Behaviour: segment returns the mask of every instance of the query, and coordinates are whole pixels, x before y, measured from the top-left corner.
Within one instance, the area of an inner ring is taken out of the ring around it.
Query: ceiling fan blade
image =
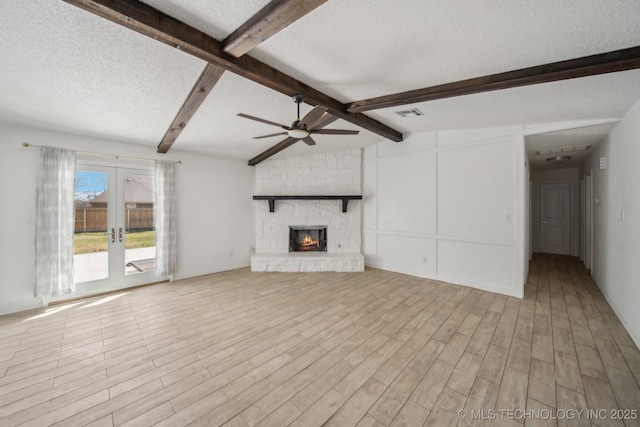
[[[276,136],[286,135],[289,133],[287,132],[279,132],[281,133],[277,133],[260,136],[255,137],[252,139],[259,139],[271,137]]]
[[[309,131],[310,133],[315,134],[337,135],[355,135],[359,134],[359,130],[351,130],[329,129],[314,129]]]
[[[291,129],[287,126],[274,122],[263,119],[245,114],[241,113],[236,114],[241,117],[271,125],[283,128],[284,129],[288,130]]]
[[[302,138],[303,141],[310,146],[316,145],[316,142],[309,136]]]
[[[299,124],[300,128],[306,127],[307,128],[311,128],[323,115],[327,111],[327,107],[316,106],[307,114],[302,119]]]
[[[338,119],[337,117],[332,115],[329,113],[325,113],[311,128],[315,130],[323,128],[327,126],[332,123]]]

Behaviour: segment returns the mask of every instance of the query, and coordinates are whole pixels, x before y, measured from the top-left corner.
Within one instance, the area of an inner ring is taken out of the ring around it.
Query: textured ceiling
[[[397,2],[386,0],[348,0],[328,2],[256,48],[251,55],[319,88],[343,102],[378,96],[609,51],[640,44],[640,3],[636,0],[566,0],[562,1],[496,0],[404,0]],[[295,52],[296,62],[288,61],[291,52]]]
[[[204,66],[205,62],[57,0],[28,1],[0,1],[0,109],[2,121],[24,125],[143,143],[159,142]]]
[[[417,0],[331,0],[256,47],[249,54],[323,92],[345,102],[640,45],[640,3],[636,0],[495,1],[467,0],[431,1]],[[3,0],[0,4],[0,116],[2,122],[147,144],[153,153],[205,65],[203,61],[58,0]],[[640,70],[624,72],[486,93],[366,112],[370,116],[402,132],[485,127],[621,117],[640,97]],[[227,72],[219,81],[171,149],[194,151],[247,160],[280,141],[276,138],[255,140],[251,137],[275,132],[279,129],[235,116],[241,112],[288,125],[295,119],[295,104],[287,97]],[[221,41],[269,1],[144,0],[149,4]],[[358,136],[314,136],[319,145],[311,148],[299,142],[278,156],[366,146],[380,141],[380,137],[363,129]],[[426,115],[403,119],[394,112],[417,107]],[[358,129],[340,119],[329,128]],[[303,105],[303,114],[312,107]]]

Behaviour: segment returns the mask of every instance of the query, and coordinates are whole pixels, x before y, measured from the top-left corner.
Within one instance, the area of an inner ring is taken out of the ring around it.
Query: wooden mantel
[[[361,200],[363,196],[359,195],[289,195],[254,195],[252,200],[267,200],[269,205],[269,211],[273,213],[275,209],[275,200],[342,200],[342,211],[343,213],[347,212],[348,200]]]

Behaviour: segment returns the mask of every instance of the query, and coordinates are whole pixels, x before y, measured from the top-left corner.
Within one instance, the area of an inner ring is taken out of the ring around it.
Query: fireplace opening
[[[323,252],[327,251],[327,226],[289,226],[289,252],[313,252],[318,251]]]

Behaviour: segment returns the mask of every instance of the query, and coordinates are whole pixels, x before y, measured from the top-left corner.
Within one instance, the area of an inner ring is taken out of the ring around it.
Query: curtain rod
[[[86,154],[98,155],[118,158],[126,158],[131,159],[146,160],[155,161],[156,159],[123,155],[111,154],[79,150],[75,150],[76,152]],[[23,142],[22,145],[24,147],[41,147],[41,145],[33,144],[27,142]],[[178,164],[182,164],[182,161],[176,160],[169,160]]]

